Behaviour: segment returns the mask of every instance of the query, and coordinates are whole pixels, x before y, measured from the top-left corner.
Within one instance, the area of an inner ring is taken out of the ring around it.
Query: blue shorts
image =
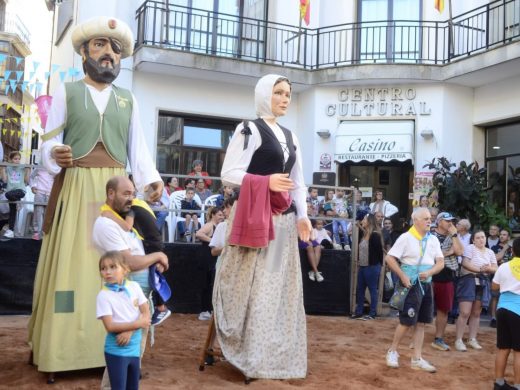
[[[459,302],[473,302],[477,300],[482,301],[484,287],[481,285],[477,285],[475,275],[471,274],[459,278],[456,288],[456,297]]]
[[[433,302],[432,283],[421,283],[424,294],[421,292],[418,281],[411,288],[405,300],[403,310],[399,312],[400,325],[409,326],[414,326],[417,322],[424,323],[431,323],[433,320]]]
[[[299,247],[300,249],[304,249],[308,248],[310,244],[306,242],[299,240]],[[320,245],[316,240],[312,240],[311,243],[313,248],[319,245]]]

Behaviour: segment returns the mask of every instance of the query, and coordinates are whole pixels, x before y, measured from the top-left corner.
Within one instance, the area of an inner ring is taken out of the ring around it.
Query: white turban
[[[271,102],[273,89],[277,80],[281,79],[289,80],[284,76],[273,74],[269,74],[262,77],[257,83],[255,90],[255,101],[256,113],[258,117],[265,118],[274,118],[275,116],[272,111],[272,106]]]
[[[88,20],[76,26],[72,33],[72,41],[75,51],[80,54],[80,49],[82,44],[94,38],[98,38],[102,37],[111,38],[117,41],[121,44],[121,58],[125,58],[132,55],[134,43],[132,31],[127,24],[120,20],[115,18],[104,16],[100,16]]]

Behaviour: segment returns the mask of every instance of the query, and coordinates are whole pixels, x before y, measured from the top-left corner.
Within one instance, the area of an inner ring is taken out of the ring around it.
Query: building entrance
[[[399,209],[398,215],[394,216],[394,224],[401,218],[408,221],[412,208],[411,201],[408,194],[412,192],[414,171],[412,163],[408,160],[403,162],[395,161],[386,162],[378,161],[371,163],[365,162],[355,163],[346,161],[338,166],[339,186],[353,186],[362,190],[364,195],[363,200],[368,204],[373,201],[373,197],[376,189],[381,189],[384,195],[384,199],[389,201]]]

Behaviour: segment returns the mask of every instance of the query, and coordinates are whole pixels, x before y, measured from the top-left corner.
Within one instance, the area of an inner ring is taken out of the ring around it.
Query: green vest
[[[128,135],[133,106],[133,99],[130,91],[112,85],[113,90],[104,113],[99,113],[84,82],[79,81],[75,82],[65,83],[66,94],[67,116],[64,132],[63,143],[72,147],[73,160],[81,158],[90,153],[100,138],[110,156],[116,161],[126,167],[127,155]]]

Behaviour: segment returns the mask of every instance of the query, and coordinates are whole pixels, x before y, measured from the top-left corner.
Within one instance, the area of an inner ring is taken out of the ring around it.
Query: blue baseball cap
[[[447,212],[443,212],[439,213],[436,219],[436,224],[437,224],[442,220],[452,221],[456,219],[451,213]]]
[[[151,288],[158,293],[162,300],[165,302],[169,300],[171,296],[171,290],[163,274],[158,271],[155,264],[149,267],[149,283]]]

